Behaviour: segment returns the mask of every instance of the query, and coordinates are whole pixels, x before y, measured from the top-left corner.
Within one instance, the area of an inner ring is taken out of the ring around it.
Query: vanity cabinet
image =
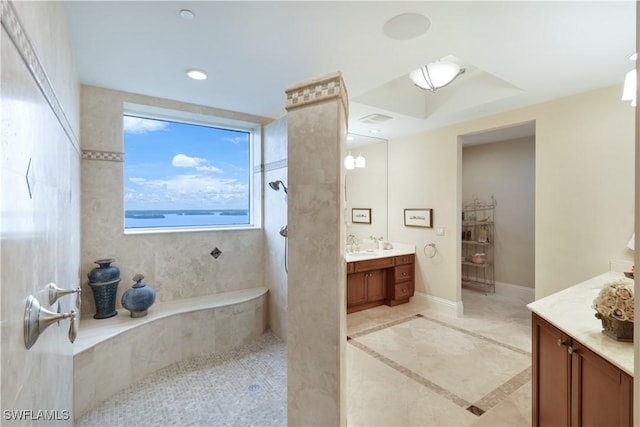
[[[410,297],[414,296],[415,286],[414,274],[415,266],[413,253],[394,257],[394,268],[388,270],[389,277],[387,289],[387,305],[392,306],[409,302]]]
[[[409,302],[410,297],[414,295],[414,275],[415,263],[413,254],[385,257],[347,263],[347,313],[350,313],[385,304],[391,306]]]
[[[534,313],[532,318],[533,352],[532,376],[533,426],[631,426],[633,421],[632,411],[633,378],[614,365]]]
[[[348,308],[365,304],[373,304],[384,301],[386,294],[386,272],[383,270],[374,270],[366,272],[349,274],[347,278],[347,294]]]

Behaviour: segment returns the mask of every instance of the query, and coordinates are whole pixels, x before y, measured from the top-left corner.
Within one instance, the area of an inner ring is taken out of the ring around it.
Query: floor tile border
[[[530,355],[531,353],[516,347],[488,338],[476,333],[446,323],[421,314],[417,314],[393,321],[352,334],[347,337],[349,343],[374,358],[409,378],[426,387],[457,405],[468,410],[475,415],[479,416],[496,406],[517,390],[531,380],[531,366],[529,366],[484,396],[473,404],[419,374],[387,357],[355,339],[359,337],[405,323],[418,318],[433,322],[456,331],[515,352],[524,355]]]
[[[417,314],[415,317],[419,318],[436,323],[440,325],[457,331],[468,335],[473,337],[507,349],[523,355],[531,355],[531,352],[522,349],[484,336],[478,333],[470,331],[460,327],[458,327],[422,314]]]
[[[487,411],[500,403],[518,389],[525,385],[526,383],[531,381],[532,370],[531,365],[519,373],[483,397],[475,403],[475,405]]]
[[[381,354],[364,344],[353,339],[350,339],[349,343],[377,360],[394,369],[411,379],[435,392],[441,396],[451,401],[462,408],[470,407],[471,403],[422,376],[414,371],[403,366],[389,358]]]
[[[418,315],[412,315],[405,318],[399,319],[373,327],[357,332],[348,335],[348,339],[352,339],[360,337],[372,333],[407,322],[416,319]]]

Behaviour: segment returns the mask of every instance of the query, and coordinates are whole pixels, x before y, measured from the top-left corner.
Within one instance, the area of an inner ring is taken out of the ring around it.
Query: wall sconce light
[[[457,77],[465,72],[465,69],[460,67],[458,64],[448,61],[437,61],[423,66],[418,69],[411,72],[409,76],[413,83],[422,89],[429,90],[433,92],[451,83]]]
[[[350,152],[347,155],[344,160],[344,165],[347,170],[352,170],[356,168],[365,168],[366,164],[366,161],[364,157],[360,154],[355,158],[352,156]]]

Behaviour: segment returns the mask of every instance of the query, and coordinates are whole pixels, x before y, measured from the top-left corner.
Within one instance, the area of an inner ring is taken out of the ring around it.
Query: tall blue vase
[[[96,313],[93,317],[96,319],[103,319],[112,317],[118,314],[115,308],[117,288],[120,281],[120,271],[118,267],[110,265],[114,259],[101,259],[94,262],[99,265],[88,273],[89,283],[93,293],[96,307]]]

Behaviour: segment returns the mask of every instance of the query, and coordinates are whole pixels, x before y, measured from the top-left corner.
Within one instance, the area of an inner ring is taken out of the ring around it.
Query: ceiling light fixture
[[[623,101],[631,101],[631,106],[636,108],[637,101],[636,97],[637,91],[637,69],[633,69],[626,74],[623,89],[623,93],[621,99]],[[634,53],[628,58],[633,61],[636,61],[637,57],[637,53]]]
[[[187,20],[191,20],[193,19],[195,15],[194,14],[191,10],[186,9],[182,9],[181,11],[180,9],[180,15],[183,19]]]
[[[350,170],[352,170],[356,168],[365,168],[366,164],[366,159],[361,155],[363,154],[359,154],[357,158],[353,157],[350,152],[349,152],[347,156],[345,157],[344,162],[345,169]]]
[[[409,76],[415,85],[423,89],[434,92],[438,89],[448,85],[456,78],[465,72],[465,69],[460,67],[458,64],[448,61],[437,61],[421,67],[411,72]]]
[[[207,76],[206,72],[201,70],[195,69],[191,69],[187,71],[188,78],[189,77],[195,80],[204,80],[208,77]]]

